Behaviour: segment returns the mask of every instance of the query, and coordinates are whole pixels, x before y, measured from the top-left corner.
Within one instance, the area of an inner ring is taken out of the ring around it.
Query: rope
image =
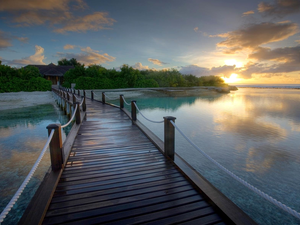
[[[122,96],[123,100],[126,105],[132,105],[129,103],[127,103],[124,97],[125,96]]]
[[[0,223],[2,223],[6,216],[9,212],[20,196],[28,183],[33,175],[39,164],[46,151],[53,136],[54,132],[53,128],[44,147],[37,160],[27,176],[17,191],[13,197],[2,212],[0,216]]]
[[[77,109],[78,105],[76,103],[76,106],[74,110],[73,114],[71,118],[68,122],[67,124],[61,126],[61,128],[65,128],[66,127],[71,123],[75,116]]]
[[[83,97],[80,104],[80,106],[82,106],[84,99]]]
[[[165,120],[159,121],[154,121],[147,118],[142,114],[135,102],[134,103],[136,107],[136,108],[142,116],[143,117],[147,120],[153,123],[163,123],[164,121]]]
[[[300,219],[300,214],[296,211],[292,209],[284,204],[273,198],[267,194],[261,191],[247,182],[240,178],[230,171],[217,162],[199,148],[177,127],[173,121],[170,121],[173,125],[188,142],[199,151],[209,160],[217,166],[222,170],[233,178],[241,183],[248,188],[254,192],[267,200],[276,206],[287,212],[297,218]]]
[[[104,92],[104,96],[109,99],[112,100],[112,98],[108,97]]]

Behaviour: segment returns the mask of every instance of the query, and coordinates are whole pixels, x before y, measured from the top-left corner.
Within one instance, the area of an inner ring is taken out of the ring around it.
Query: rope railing
[[[135,106],[138,111],[142,116],[143,117],[150,122],[155,123],[163,123],[164,121],[165,120],[159,121],[157,121],[151,120],[147,118],[143,115],[135,102],[134,101]]]
[[[85,98],[82,98],[81,103],[78,105],[81,107],[83,105],[84,99]]]
[[[108,99],[112,100],[113,99],[109,97],[104,93],[103,93],[107,99]]]
[[[236,180],[257,194],[270,202],[276,206],[292,215],[297,218],[300,219],[300,213],[294,210],[282,203],[265,193],[261,191],[247,182],[240,178],[236,175],[224,167],[208,155],[192,142],[177,126],[173,121],[170,121],[172,124],[181,135],[195,148],[200,152],[210,161],[218,167],[223,171]]]
[[[67,124],[61,126],[61,128],[64,128],[68,126],[73,120],[76,114],[77,109],[78,105],[77,104],[74,110],[73,114],[71,118],[68,122],[69,123],[65,123]]]
[[[0,215],[0,223],[2,223],[6,216],[14,205],[22,193],[25,188],[32,177],[45,153],[53,136],[54,132],[54,130],[52,130],[44,147],[35,163],[27,176],[15,194],[7,205],[4,209]]]
[[[127,103],[123,95],[122,98],[125,104],[129,106],[132,104],[128,103]]]

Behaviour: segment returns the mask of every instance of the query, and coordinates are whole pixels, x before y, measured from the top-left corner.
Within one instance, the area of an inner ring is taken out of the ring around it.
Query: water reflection
[[[243,89],[226,95],[198,97],[155,98],[144,99],[137,102],[144,115],[153,120],[160,120],[163,116],[170,115],[177,117],[176,123],[185,134],[199,147],[221,164],[259,189],[300,212],[300,199],[294,196],[300,196],[300,156],[299,152],[300,110],[300,90],[290,90],[280,89],[274,90]],[[287,221],[291,224],[297,224],[297,220],[262,200],[258,197],[238,185],[204,159],[196,150],[189,146],[180,135],[176,134],[176,151],[197,170],[247,213],[251,214],[256,221],[262,224],[283,224]],[[138,118],[163,140],[163,127],[146,121],[141,117]],[[243,196],[237,193],[244,193]]]
[[[53,98],[52,104],[39,105],[35,106],[16,108],[14,105],[12,109],[0,110],[0,189],[0,212],[4,208],[21,184],[34,164],[45,144],[48,137],[46,126],[52,123],[59,123],[63,124],[67,122],[67,117],[63,115],[56,106]],[[39,185],[50,165],[50,154],[46,152],[38,168],[33,177],[14,207],[8,215],[4,222],[7,224],[16,224]],[[47,98],[49,103],[49,97],[49,93],[39,93],[39,95],[45,95],[41,98]],[[5,107],[9,108],[8,102],[7,100]],[[21,105],[26,105],[26,102],[22,102]],[[5,94],[5,98],[10,97]],[[65,139],[65,134],[63,131],[63,135]],[[16,97],[17,93],[13,95]]]
[[[287,131],[279,126],[278,124],[270,122],[260,121],[258,117],[248,115],[246,116],[238,116],[226,112],[218,114],[219,118],[215,118],[214,122],[219,125],[214,129],[221,131],[235,133],[233,134],[238,135],[245,139],[251,139],[255,141],[258,141],[266,139],[271,139],[277,141],[279,141],[286,138]]]

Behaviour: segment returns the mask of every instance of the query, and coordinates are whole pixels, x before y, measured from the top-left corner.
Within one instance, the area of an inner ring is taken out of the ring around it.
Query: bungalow
[[[46,79],[51,81],[52,83],[52,85],[62,84],[63,80],[63,75],[69,70],[75,67],[73,66],[58,66],[52,63],[48,64],[50,65],[31,65],[29,66],[34,66],[38,68],[40,72],[44,77]]]

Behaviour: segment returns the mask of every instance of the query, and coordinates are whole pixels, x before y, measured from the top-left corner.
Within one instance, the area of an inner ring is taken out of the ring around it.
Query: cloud
[[[0,5],[0,11],[6,11],[10,13],[12,17],[11,21],[19,26],[28,26],[49,24],[52,27],[54,27],[54,32],[60,33],[73,32],[84,32],[88,30],[92,30],[97,31],[103,29],[110,29],[109,26],[112,26],[115,21],[114,19],[108,17],[108,12],[95,12],[92,14],[81,16],[74,16],[70,9],[83,9],[87,7],[83,0],[43,0],[45,1],[31,0],[26,1],[20,0],[12,0],[10,1],[6,1]]]
[[[148,58],[148,61],[151,62],[156,65],[163,66],[161,65],[165,64],[163,65],[168,64],[168,63],[163,62],[157,59]]]
[[[71,2],[75,2],[74,7],[77,8],[86,8],[86,4],[81,0],[69,1],[71,0],[42,0],[44,1],[36,0],[25,0],[27,1],[21,0],[10,0],[8,1],[2,1],[0,7],[0,11],[19,11],[26,10],[30,11],[37,10],[58,10],[62,11],[69,10],[69,3]]]
[[[190,65],[182,67],[181,66],[180,73],[185,74],[190,74],[194,75],[198,77],[204,76],[215,75],[219,76],[230,77],[231,74],[236,72],[235,67],[235,65],[231,66],[225,65],[222,66],[209,68],[201,67],[197,65]]]
[[[24,43],[28,43],[29,39],[26,37],[18,37],[17,39],[22,42]]]
[[[13,22],[18,24],[18,26],[25,26],[42,25],[47,23],[48,21],[51,25],[63,23],[65,21],[73,20],[71,19],[73,18],[71,14],[72,13],[67,12],[57,11],[51,12],[53,11],[41,11],[37,12],[33,11],[28,11],[30,12],[25,12],[21,13],[14,17]]]
[[[68,44],[63,47],[65,50],[72,49],[73,49],[77,46]]]
[[[88,15],[81,17],[73,18],[70,20],[68,20],[62,28],[55,29],[54,31],[58,33],[65,33],[69,31],[74,32],[84,32],[88,30],[92,30],[97,31],[103,29],[111,29],[106,26],[112,26],[114,22],[117,22],[113,19],[108,17],[108,13],[104,12],[95,12],[94,14]]]
[[[244,11],[243,16],[246,16],[256,13],[252,10],[250,11],[245,12]]]
[[[258,7],[258,11],[263,14],[268,15],[282,17],[289,14],[292,14],[300,12],[300,1],[298,0],[275,0],[273,4],[264,2],[259,3]]]
[[[299,40],[294,41],[300,44],[300,40]]]
[[[80,62],[86,65],[99,64],[101,64],[114,61],[115,59],[115,57],[111,56],[106,53],[102,54],[99,53],[99,51],[91,49],[90,47],[85,47],[87,48],[81,48],[82,53],[64,53],[58,52],[57,55],[58,57],[63,58],[71,59],[72,58],[76,58],[78,62]]]
[[[138,62],[133,66],[131,66],[135,69],[142,70],[149,70],[150,69],[149,66],[143,66],[142,63]]]
[[[199,28],[197,26],[196,28],[195,26],[194,31],[197,32]]]
[[[298,32],[298,27],[296,23],[287,22],[283,23],[270,23],[264,22],[266,23],[253,24],[245,28],[230,32],[216,35],[210,35],[210,37],[221,37],[227,39],[218,43],[217,46],[224,48],[223,53],[228,54],[232,54],[238,51],[249,49],[247,50],[254,50],[259,46],[263,44],[280,41],[286,39],[291,36],[292,36]]]
[[[300,71],[300,46],[295,46],[297,47],[289,47],[272,49],[268,48],[260,48],[248,56],[250,60],[251,59],[254,59],[260,61],[272,61],[276,62],[276,63],[264,69],[265,74],[266,73],[284,73],[291,72]]]
[[[11,41],[11,37],[6,33],[0,30],[0,50],[8,47],[12,46]]]
[[[26,37],[17,37],[10,34],[2,31],[0,29],[0,50],[3,49],[13,46],[11,42],[15,39],[16,39],[24,43],[28,43],[28,40],[30,40]]]
[[[40,64],[44,65],[45,63],[42,61],[45,59],[44,52],[44,48],[43,48],[40,46],[36,45],[35,48],[35,54],[31,56],[23,58],[24,59],[10,60],[6,60],[7,64],[17,65],[21,65],[38,64],[38,65]]]

